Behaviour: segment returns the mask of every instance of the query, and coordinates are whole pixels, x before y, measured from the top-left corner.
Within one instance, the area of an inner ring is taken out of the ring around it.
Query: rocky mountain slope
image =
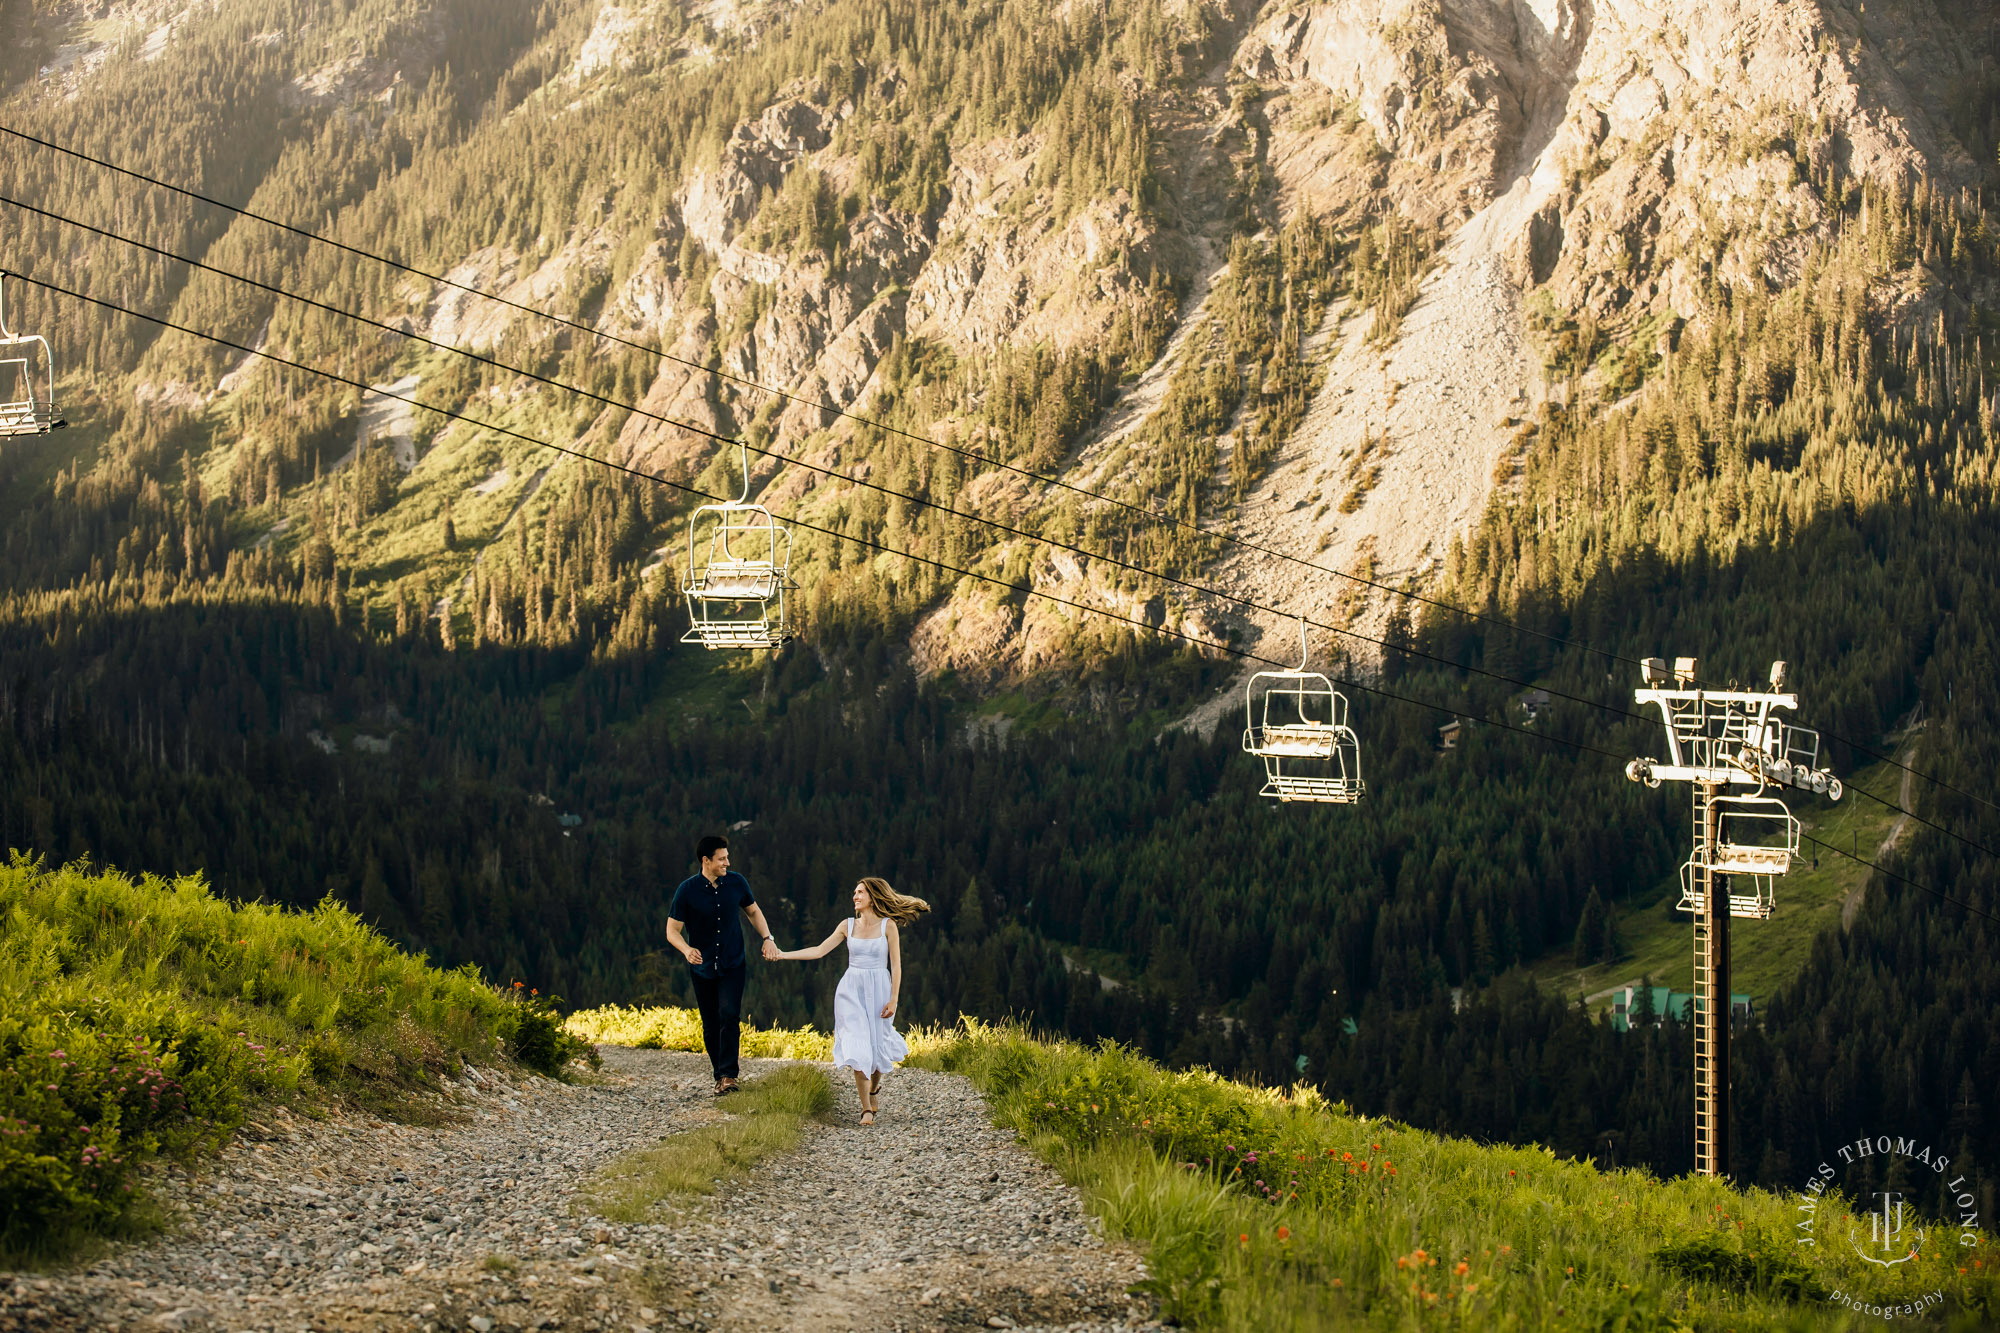
[[[573,440],[636,467],[724,492],[735,485],[709,432],[750,434],[758,483],[776,507],[1205,638],[1264,634],[1272,617],[870,494],[784,457],[1027,527],[1090,535],[1086,549],[1176,571],[1285,612],[1357,618],[1378,634],[1390,605],[1332,570],[1436,587],[1452,546],[1506,490],[1547,402],[1610,413],[1695,329],[1727,318],[1729,291],[1785,288],[1864,185],[1950,192],[1980,183],[1952,107],[1987,75],[1961,15],[1923,4],[1436,3],[980,3],[931,19],[918,7],[577,0],[506,13],[467,58],[474,13],[451,5],[136,2],[34,7],[45,60],[9,100],[8,121],[67,139],[104,107],[221,61],[282,132],[239,162],[222,123],[155,147],[113,136],[107,152],[391,252],[462,287],[367,265],[174,200],[162,205],[183,250],[385,315],[428,337],[588,386],[639,409],[605,408],[496,371],[476,387],[451,357],[368,338],[212,275],[142,266],[114,245],[26,218],[8,262],[44,272],[59,255],[198,324],[313,360],[332,354],[421,400]],[[163,413],[211,431],[198,474],[246,514],[227,543],[300,559],[318,533],[353,586],[426,603],[457,587],[458,634],[522,634],[563,591],[530,572],[583,479],[469,429],[423,423],[176,335],[103,331],[106,315],[45,305],[113,438]],[[1061,605],[995,590],[810,538],[803,572],[810,614],[882,594],[921,666],[1000,684],[1075,655],[1106,634]],[[1298,555],[1298,563],[1131,525],[1129,514],[872,429],[846,411]],[[6,168],[8,190],[104,222],[128,188],[39,152]],[[1936,324],[1944,298],[1919,265],[1869,297],[1881,321],[1920,332]],[[370,503],[342,499],[343,472],[379,434],[404,479]],[[611,568],[672,570],[673,527],[651,511]],[[494,292],[627,341],[606,344],[463,290]],[[443,546],[440,516],[477,541]]]
[[[1262,542],[1288,550],[1324,549],[1323,564],[1423,584],[1514,469],[1513,454],[1545,398],[1599,397],[1605,376],[1564,366],[1554,338],[1586,323],[1645,362],[1670,355],[1682,328],[1717,318],[1719,289],[1795,281],[1805,253],[1830,238],[1838,206],[1815,187],[1832,174],[1897,190],[1924,178],[1947,190],[1976,186],[1980,173],[1950,130],[1941,91],[1978,73],[1952,25],[1926,6],[1865,15],[1836,5],[1427,4],[1305,6],[1263,21],[1238,50],[1236,68],[1296,96],[1321,87],[1353,107],[1386,155],[1381,189],[1401,212],[1435,227],[1439,247],[1413,308],[1390,337],[1363,318],[1340,324],[1313,407],[1245,507],[1243,525]],[[1303,208],[1339,197],[1347,175],[1324,161],[1322,132],[1276,112],[1272,155],[1283,190]],[[1344,582],[1237,555],[1229,573],[1267,600],[1335,612],[1353,599]],[[1888,315],[1918,324],[1935,316],[1937,295],[1917,290],[1882,294]],[[1351,517],[1328,516],[1323,502],[1359,476],[1369,480]]]

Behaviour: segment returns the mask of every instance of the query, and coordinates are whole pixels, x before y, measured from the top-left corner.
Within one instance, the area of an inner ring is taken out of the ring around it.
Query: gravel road
[[[836,1124],[811,1127],[797,1152],[763,1163],[746,1182],[631,1227],[590,1216],[577,1191],[618,1155],[717,1118],[705,1056],[605,1047],[602,1076],[581,1086],[475,1070],[440,1108],[440,1126],[397,1125],[351,1111],[320,1121],[273,1114],[197,1173],[170,1172],[156,1191],[176,1218],[165,1236],[50,1273],[0,1273],[0,1330],[350,1331],[645,1330],[1062,1328],[1080,1330],[1157,1326],[1125,1289],[1144,1274],[1137,1256],[1099,1240],[1077,1194],[989,1121],[983,1101],[962,1077],[901,1070],[884,1087],[880,1124],[862,1129],[851,1081],[837,1080]],[[749,1077],[778,1062],[748,1061]]]

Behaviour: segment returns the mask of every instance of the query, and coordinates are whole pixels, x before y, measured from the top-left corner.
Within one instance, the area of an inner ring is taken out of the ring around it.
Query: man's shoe
[[[721,1096],[738,1090],[738,1081],[731,1076],[718,1080],[717,1095]]]

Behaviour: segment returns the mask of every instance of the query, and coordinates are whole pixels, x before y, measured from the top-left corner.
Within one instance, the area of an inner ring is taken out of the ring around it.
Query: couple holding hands
[[[893,1024],[903,973],[898,929],[930,908],[925,900],[899,894],[881,877],[864,877],[852,889],[853,918],[842,921],[819,946],[790,951],[780,950],[744,876],[730,869],[728,841],[710,834],[696,845],[701,870],[678,885],[669,910],[667,940],[688,962],[719,1096],[737,1088],[739,1039],[746,966],[741,920],[747,918],[762,940],[765,961],[820,959],[845,940],[850,962],[835,995],[833,1065],[853,1072],[865,1126],[874,1124],[882,1076],[909,1051]]]

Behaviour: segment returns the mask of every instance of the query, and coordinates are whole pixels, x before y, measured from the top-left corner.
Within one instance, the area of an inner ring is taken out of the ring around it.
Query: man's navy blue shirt
[[[741,910],[755,902],[745,877],[731,870],[712,883],[700,872],[689,877],[676,888],[669,911],[670,917],[683,923],[688,945],[701,952],[703,962],[691,968],[698,975],[713,976],[716,971],[745,967],[745,950],[741,924]]]

